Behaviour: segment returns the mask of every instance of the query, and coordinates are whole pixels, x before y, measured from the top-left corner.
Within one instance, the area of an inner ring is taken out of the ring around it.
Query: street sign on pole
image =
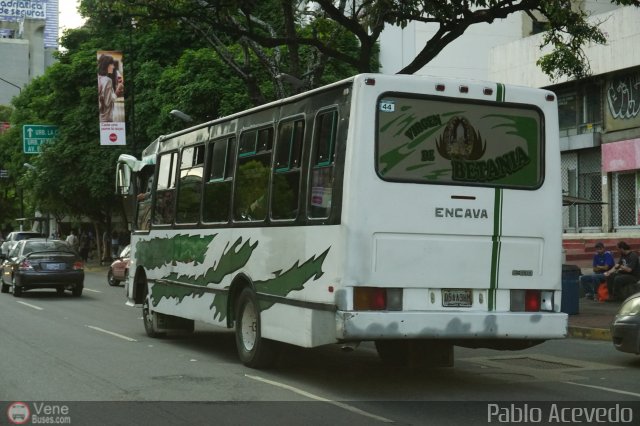
[[[54,140],[57,136],[59,131],[58,126],[52,125],[41,125],[25,124],[23,127],[23,138],[24,154],[36,154],[40,153],[40,146],[44,143]]]

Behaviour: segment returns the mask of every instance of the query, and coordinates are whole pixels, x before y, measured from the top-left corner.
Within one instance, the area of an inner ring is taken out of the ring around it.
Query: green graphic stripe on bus
[[[238,238],[231,246],[227,246],[225,250],[218,261],[203,274],[198,276],[178,274],[174,272],[167,275],[163,279],[197,285],[204,287],[209,283],[220,283],[225,276],[237,271],[246,265],[258,243],[257,241],[251,245],[248,240],[242,244],[242,238]],[[196,289],[173,286],[154,286],[151,298],[152,304],[156,307],[163,297],[168,299],[172,297],[177,299],[179,304],[187,296],[202,296],[205,292],[205,290],[200,291]],[[208,248],[204,248],[202,256],[203,258]],[[175,237],[165,241],[172,241]]]
[[[184,263],[203,263],[205,254],[209,245],[215,236],[183,235],[177,235],[171,238],[156,238],[146,241],[140,241],[137,246],[135,253],[137,264],[142,265],[149,269],[153,269],[162,267],[173,262]]]
[[[255,287],[257,292],[278,296],[286,296],[292,291],[298,291],[303,289],[305,285],[312,277],[314,281],[320,278],[323,274],[322,266],[329,251],[329,248],[319,256],[314,256],[306,261],[300,266],[298,261],[289,269],[285,272],[279,271],[274,272],[275,277],[267,280],[255,282]],[[262,310],[267,309],[275,303],[261,300],[260,305]]]
[[[499,266],[501,245],[502,225],[502,204],[503,190],[498,188],[495,189],[494,212],[494,227],[492,239],[491,273],[488,306],[489,311],[494,311],[496,307],[496,291],[498,287]]]
[[[496,101],[500,102],[504,102],[505,100],[505,85],[501,83],[497,83],[496,97]]]
[[[211,283],[217,284],[221,282],[224,277],[240,269],[246,265],[255,249],[258,245],[257,241],[252,244],[247,240],[242,245],[242,239],[240,236],[229,248],[228,244],[219,260],[214,261],[214,265],[206,271],[206,273],[198,276],[172,273],[163,278],[175,281],[179,281],[197,285],[205,286]]]
[[[328,249],[318,257],[314,256],[300,265],[297,260],[293,266],[283,273],[281,270],[274,272],[275,277],[270,279],[254,282],[255,290],[259,293],[285,297],[292,291],[302,290],[305,284],[312,278],[316,280],[323,275],[322,266],[329,251]],[[225,320],[227,316],[227,306],[228,294],[219,294],[214,297],[213,304],[209,307],[214,309],[214,317],[221,321]],[[261,310],[265,310],[273,306],[274,302],[260,300],[259,305]]]

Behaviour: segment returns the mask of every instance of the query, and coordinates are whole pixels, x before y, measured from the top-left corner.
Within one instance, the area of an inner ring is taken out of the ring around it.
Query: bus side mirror
[[[127,165],[123,163],[118,163],[116,173],[116,195],[121,196],[132,195],[131,178],[131,168]]]

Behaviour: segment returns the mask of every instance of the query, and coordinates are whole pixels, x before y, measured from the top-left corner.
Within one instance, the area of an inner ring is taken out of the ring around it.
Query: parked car
[[[640,354],[640,291],[627,298],[622,304],[610,328],[612,339],[614,346],[618,351]]]
[[[11,287],[14,297],[20,297],[25,290],[41,288],[55,288],[60,296],[67,289],[72,291],[73,296],[78,297],[82,294],[84,283],[84,266],[81,258],[67,243],[57,240],[50,240],[37,238],[18,241],[7,257],[3,255],[1,289],[2,293],[7,293]]]
[[[25,239],[36,238],[46,238],[43,234],[37,232],[29,231],[15,231],[9,233],[4,241],[0,247],[0,254],[8,255],[11,250],[16,244],[17,242]]]
[[[131,248],[129,244],[122,249],[119,255],[111,264],[108,271],[107,278],[108,284],[111,286],[118,286],[120,282],[125,281],[128,275],[130,262],[130,252]]]

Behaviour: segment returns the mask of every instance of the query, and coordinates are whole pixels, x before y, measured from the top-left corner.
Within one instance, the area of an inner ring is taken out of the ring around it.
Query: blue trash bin
[[[579,284],[579,278],[581,274],[581,269],[576,265],[562,265],[562,288],[561,311],[570,315],[579,314],[579,295],[580,291]]]

